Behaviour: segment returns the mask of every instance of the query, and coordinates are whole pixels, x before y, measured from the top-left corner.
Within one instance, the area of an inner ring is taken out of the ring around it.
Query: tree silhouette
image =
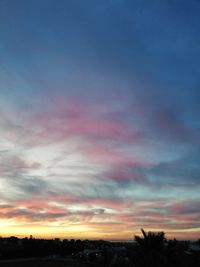
[[[148,267],[152,266],[156,267],[165,266],[165,238],[165,233],[163,232],[145,232],[142,228],[141,230],[143,237],[137,236],[135,236],[135,241],[137,244],[139,258],[138,256],[138,262],[139,266]]]
[[[151,249],[162,250],[164,246],[165,240],[165,233],[163,232],[150,232],[146,233],[143,229],[141,229],[143,236],[144,237],[135,236],[135,240],[139,246],[140,246],[144,249]]]

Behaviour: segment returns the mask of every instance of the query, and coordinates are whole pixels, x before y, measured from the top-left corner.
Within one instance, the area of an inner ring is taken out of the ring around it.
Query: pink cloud
[[[60,208],[50,205],[48,200],[41,199],[37,198],[36,198],[34,199],[33,199],[25,201],[19,201],[15,202],[15,205],[18,207],[23,207],[27,209],[35,212],[40,211],[42,211],[54,213],[64,212],[66,210],[61,208]]]
[[[149,164],[134,157],[134,156],[126,154],[125,152],[117,150],[115,147],[110,147],[103,144],[101,144],[94,143],[87,145],[83,146],[83,151],[84,153],[90,161],[98,162],[103,164],[106,166],[110,166],[112,170],[114,173],[116,169],[117,173],[121,167],[121,171],[126,170],[124,169],[137,168],[145,167],[149,166]],[[128,170],[126,175],[131,175],[129,174],[128,174]]]
[[[107,179],[119,182],[128,181],[133,181],[137,183],[145,185],[149,185],[149,184],[144,174],[141,173],[141,169],[134,164],[126,166],[127,165],[123,164],[110,169],[110,171],[106,172],[105,172],[103,176]]]
[[[197,200],[186,200],[184,201],[180,201],[172,202],[170,206],[168,208],[168,212],[172,213],[173,214],[180,215],[184,215],[195,214],[199,214],[200,216],[200,202]]]
[[[49,200],[51,200],[60,203],[67,204],[65,205],[72,204],[83,204],[87,207],[89,208],[98,207],[117,210],[120,210],[128,206],[129,205],[129,201],[125,201],[122,199],[112,199],[97,197],[81,197],[72,195],[68,196],[59,195],[55,196],[49,196]]]
[[[133,142],[140,140],[140,136],[135,132],[125,123],[122,120],[116,119],[109,115],[109,110],[107,114],[99,105],[90,104],[72,99],[66,103],[63,103],[63,101],[57,101],[54,104],[52,109],[47,113],[37,114],[33,119],[40,129],[40,137],[53,138],[57,135],[59,137],[65,138],[69,136],[79,136],[91,140],[111,140]]]
[[[105,171],[98,178],[107,180],[105,179],[116,181],[134,181],[141,184],[145,185],[149,185],[144,172],[143,173],[143,169],[149,168],[150,164],[144,161],[139,160],[133,156],[129,155],[122,151],[118,151],[114,148],[107,147],[103,145],[93,144],[88,146],[83,150],[88,159],[88,160],[102,164],[105,168]]]
[[[37,162],[29,163],[22,158],[18,156],[14,155],[7,155],[5,154],[0,160],[0,164],[1,164],[6,167],[7,166],[11,169],[15,169],[19,170],[24,169],[29,169],[34,168],[34,169],[42,167],[42,165],[41,164]]]

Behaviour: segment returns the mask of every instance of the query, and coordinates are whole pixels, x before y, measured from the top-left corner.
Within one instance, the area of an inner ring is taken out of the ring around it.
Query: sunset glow
[[[199,45],[200,5],[198,1],[155,1],[119,1],[77,0],[61,1],[45,0],[23,1],[2,1],[0,3],[0,195],[0,236],[26,236],[117,240],[131,240],[135,234],[139,233],[141,227],[149,231],[165,231],[168,238],[189,239],[198,239],[200,232],[200,105],[199,73],[200,51]]]

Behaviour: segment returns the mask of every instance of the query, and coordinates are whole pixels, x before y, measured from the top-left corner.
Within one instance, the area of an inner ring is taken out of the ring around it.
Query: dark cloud
[[[0,204],[0,210],[11,208],[14,206],[7,204]]]
[[[162,162],[152,168],[151,169],[150,173],[161,183],[166,184],[168,183],[175,186],[175,185],[180,186],[182,185],[187,187],[188,186],[194,186],[194,187],[199,185],[200,169],[199,150],[195,149],[195,150],[177,160],[165,162]]]
[[[24,159],[13,152],[13,155],[11,152],[7,153],[5,152],[0,155],[0,172],[1,176],[0,178],[4,185],[3,189],[1,192],[1,198],[6,199],[13,198],[30,197],[31,195],[38,194],[42,195],[47,189],[49,183],[42,178],[42,177],[30,175],[29,171],[40,169],[41,165],[38,163],[29,163]]]
[[[37,211],[35,212],[28,210],[14,209],[10,211],[5,213],[1,213],[0,218],[15,219],[23,219],[29,221],[35,221],[33,222],[45,220],[52,221],[56,220],[62,217],[66,216],[66,213],[54,213],[48,212],[40,213]]]

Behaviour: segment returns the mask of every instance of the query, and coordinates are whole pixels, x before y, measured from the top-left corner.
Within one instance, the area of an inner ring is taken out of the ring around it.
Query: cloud
[[[58,218],[66,216],[66,214],[64,213],[53,213],[43,212],[45,213],[34,212],[26,210],[16,210],[16,209],[9,212],[3,213],[0,216],[0,218],[5,219],[15,219],[16,222],[21,221],[32,222],[36,222],[49,221],[49,222],[57,220]]]
[[[10,199],[14,198],[15,199],[19,198],[28,197],[35,194],[42,194],[46,190],[48,186],[48,182],[45,181],[42,177],[35,175],[36,176],[31,175],[31,172],[37,170],[42,170],[42,165],[38,162],[29,162],[24,159],[22,155],[21,158],[16,151],[10,152],[6,151],[0,155],[0,169],[1,191],[1,196],[0,198],[5,199]]]
[[[48,113],[37,114],[34,119],[40,131],[39,137],[42,138],[64,139],[68,138],[72,136],[84,138],[87,140],[94,142],[107,141],[116,141],[133,142],[138,141],[140,137],[139,134],[129,127],[123,120],[113,116],[113,110],[104,105],[105,111],[98,102],[92,104],[86,101],[85,102],[72,99],[65,102],[61,101],[56,101],[53,104],[52,112]]]
[[[177,201],[171,204],[172,205],[168,207],[168,211],[172,214],[177,215],[181,215],[185,216],[193,214],[200,216],[199,199],[195,199],[193,200]]]
[[[168,184],[172,186],[184,186],[186,187],[191,186],[193,187],[198,186],[199,176],[200,172],[199,167],[199,149],[195,149],[191,152],[190,152],[176,160],[173,161],[161,162],[153,167],[151,169],[150,173],[156,177],[157,177],[157,181],[159,181],[164,184]]]

